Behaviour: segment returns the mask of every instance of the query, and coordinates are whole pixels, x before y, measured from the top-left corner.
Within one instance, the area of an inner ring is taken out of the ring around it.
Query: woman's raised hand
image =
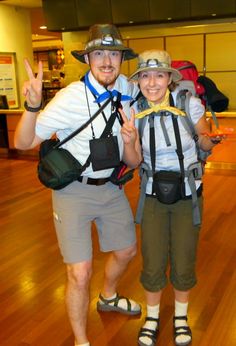
[[[131,117],[129,120],[126,115],[122,109],[119,109],[119,113],[120,113],[123,120],[123,124],[121,129],[121,133],[124,143],[127,144],[133,143],[134,144],[137,138],[137,130],[135,126],[135,113],[133,109],[131,107]]]
[[[35,108],[39,107],[42,101],[42,92],[43,70],[43,66],[41,60],[38,64],[38,70],[37,77],[35,77],[34,73],[28,59],[24,59],[24,63],[28,76],[29,80],[24,83],[23,88],[23,95],[25,96],[27,103],[29,107]]]

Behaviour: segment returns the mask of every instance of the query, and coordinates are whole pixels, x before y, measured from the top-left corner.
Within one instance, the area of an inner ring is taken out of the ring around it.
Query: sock
[[[127,310],[127,303],[126,299],[119,299],[118,306],[118,307],[123,309],[126,310]],[[131,310],[135,311],[139,311],[140,309],[140,305],[138,304],[134,301],[130,299],[129,300],[131,304]],[[102,295],[104,299],[108,300],[108,301],[116,298],[117,294],[116,292],[114,295],[109,297],[105,297]],[[105,304],[104,303],[100,298],[99,301],[101,304]],[[113,302],[108,304],[113,305],[116,304]]]
[[[160,304],[153,306],[147,305],[147,317],[158,318],[159,318],[159,316]],[[146,321],[144,325],[143,324],[143,328],[146,328],[152,330],[156,330],[157,326],[157,322],[153,321]],[[145,336],[141,337],[138,339],[144,344],[148,346],[152,344],[153,343],[151,339],[149,337]],[[151,333],[150,334],[151,336]]]
[[[187,316],[188,306],[188,302],[186,303],[182,303],[175,300],[175,316]],[[190,341],[191,339],[191,337],[187,335],[180,335],[176,337],[176,341],[179,343],[185,343]],[[175,323],[175,327],[188,326],[187,321],[183,319],[184,320],[176,320]],[[183,330],[179,329],[179,332],[184,331],[184,328]]]

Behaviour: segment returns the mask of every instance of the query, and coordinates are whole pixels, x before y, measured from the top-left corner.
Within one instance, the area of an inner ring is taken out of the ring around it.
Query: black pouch
[[[162,170],[164,171],[159,171],[153,174],[153,190],[156,194],[157,199],[162,203],[167,204],[172,204],[176,202],[184,197],[183,189],[184,183],[180,172],[168,171],[166,171]]]
[[[68,150],[61,148],[53,148],[56,143],[57,145],[58,140],[51,139],[45,141],[41,143],[40,147],[39,156],[39,161],[37,169],[38,173],[38,177],[41,183],[45,186],[52,189],[57,190],[61,189],[78,179],[81,174],[83,170],[83,166],[76,159]]]
[[[110,177],[110,180],[113,184],[121,187],[133,178],[134,173],[134,169],[129,169],[131,170],[126,171],[127,165],[122,161],[121,161],[118,167],[115,168],[112,173]]]
[[[89,144],[90,146],[91,160],[93,171],[97,171],[107,169],[113,168],[120,165],[120,157],[117,136],[110,136],[110,137],[94,139],[90,140]]]

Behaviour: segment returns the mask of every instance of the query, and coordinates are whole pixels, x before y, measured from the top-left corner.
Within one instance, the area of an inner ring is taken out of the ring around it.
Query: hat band
[[[102,39],[96,39],[92,41],[88,42],[85,48],[86,50],[90,48],[104,46],[120,46],[122,45],[122,41],[118,39],[115,39],[110,37],[108,38],[106,37]]]
[[[143,68],[147,67],[154,68],[170,68],[169,64],[164,62],[161,62],[156,59],[148,59],[147,61],[143,62],[142,61],[139,65],[139,68]]]

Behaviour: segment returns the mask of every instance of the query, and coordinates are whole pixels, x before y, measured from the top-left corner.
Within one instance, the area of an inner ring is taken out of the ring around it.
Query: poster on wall
[[[16,78],[15,53],[0,53],[0,95],[5,95],[7,98],[8,106],[10,109],[13,108],[18,108],[18,100],[17,83]]]

